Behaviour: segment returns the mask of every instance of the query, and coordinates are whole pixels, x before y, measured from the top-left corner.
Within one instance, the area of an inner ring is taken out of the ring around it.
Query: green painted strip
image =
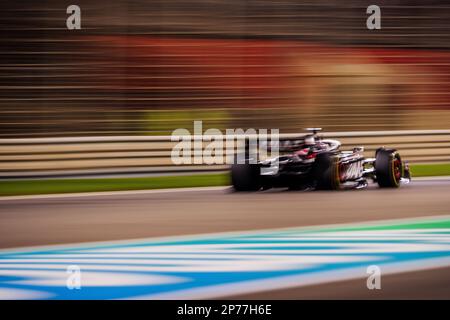
[[[410,166],[411,171],[412,173],[412,177],[433,176],[441,176],[450,175],[450,163],[444,163],[440,164],[415,164]]]
[[[18,180],[0,181],[0,196],[65,193],[86,192],[112,191],[137,190],[175,188],[192,187],[219,186],[229,185],[229,181],[228,174],[223,173],[219,174],[211,174],[180,176],[168,176],[140,178],[110,178],[88,179],[60,179],[38,180]]]
[[[354,227],[337,228],[329,229],[324,229],[323,232],[348,231],[364,231],[387,230],[396,230],[419,229],[449,229],[450,233],[450,219],[445,219],[443,220],[436,220],[415,222],[381,225]]]

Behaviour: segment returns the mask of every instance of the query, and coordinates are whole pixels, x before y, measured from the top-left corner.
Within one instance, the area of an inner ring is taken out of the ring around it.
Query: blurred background
[[[450,7],[448,1],[430,0],[425,1],[405,0],[375,1],[381,8],[381,30],[367,30],[366,25],[366,9],[373,1],[305,0],[186,0],[68,1],[1,1],[0,100],[0,138],[111,135],[162,135],[180,127],[191,128],[193,120],[204,120],[204,127],[227,128],[278,128],[283,132],[299,132],[305,126],[322,126],[328,131],[423,129],[448,129],[450,121],[450,36],[449,29]],[[66,9],[72,3],[81,7],[81,30],[67,30],[66,25]]]
[[[334,279],[315,270],[346,276],[337,269],[353,251],[348,267],[356,268],[361,257],[372,264],[411,261],[409,268],[446,267],[442,269],[396,276],[383,275],[383,296],[366,289],[366,279],[311,289],[246,296],[256,298],[394,298],[449,299],[450,276],[448,244],[450,195],[450,0],[39,0],[0,0],[0,248],[202,234],[214,232],[233,232],[237,238],[195,238],[191,235],[179,252],[190,257],[172,264],[155,260],[130,261],[130,252],[141,253],[150,260],[152,251],[140,251],[129,241],[126,250],[97,252],[114,254],[117,262],[100,262],[93,247],[71,247],[35,252],[22,249],[5,254],[15,261],[0,261],[0,298],[23,297],[23,289],[34,298],[61,297],[89,299],[127,295],[134,285],[141,295],[149,278],[157,284],[147,292],[162,293],[168,290],[160,267],[172,269],[170,276],[184,283],[170,283],[181,291],[190,278],[198,277],[195,291],[215,279],[229,289],[233,279],[251,279],[250,286],[242,282],[237,288],[251,287],[259,279],[267,279],[267,284],[280,282],[276,276],[296,275],[287,268],[258,270],[259,266],[270,267],[273,261],[291,261],[304,271],[312,264],[319,280]],[[194,120],[203,120],[203,129],[275,128],[292,139],[306,127],[323,127],[325,136],[341,140],[343,151],[362,145],[368,158],[379,146],[395,147],[411,166],[413,182],[399,190],[370,190],[366,192],[312,193],[292,192],[231,193],[228,165],[172,165],[170,133],[176,128],[192,129]],[[445,215],[440,222],[414,222],[393,228],[387,225],[368,238],[367,248],[358,245],[359,229],[345,229],[341,240],[322,241],[310,251],[301,234],[279,240],[277,233],[238,235],[242,231]],[[54,282],[66,275],[66,263],[96,271],[91,277],[95,284],[75,295]],[[224,258],[226,269],[210,253],[199,257],[191,245],[239,244]],[[283,260],[278,249],[283,240],[294,249],[293,257],[317,251],[318,260]],[[267,257],[256,264],[236,259],[253,241]],[[381,30],[367,30],[367,6],[375,4],[381,8]],[[78,5],[81,9],[81,30],[67,30],[67,6]],[[95,194],[91,192],[175,188],[208,187],[192,189]],[[21,197],[28,195],[90,192],[86,194]],[[54,289],[62,296],[45,295]],[[437,262],[421,265],[422,258]],[[155,248],[159,254],[176,253]]]
[[[374,1],[354,0],[345,1],[331,0],[193,0],[61,1],[1,1],[0,100],[0,178],[21,176],[34,172],[45,175],[54,170],[118,170],[165,171],[171,164],[169,156],[173,145],[157,138],[179,128],[192,130],[193,120],[203,120],[203,130],[210,128],[278,128],[282,134],[302,132],[304,127],[322,127],[327,132],[343,133],[351,131],[393,132],[400,130],[433,130],[450,128],[450,4],[443,0],[393,0],[375,2],[381,9],[381,30],[368,30],[366,9]],[[417,162],[450,162],[450,131],[439,135],[405,136],[379,135],[377,139],[347,139],[343,136],[344,147],[363,144],[371,151],[382,144],[400,148],[407,159]],[[67,6],[75,4],[81,8],[81,30],[67,30]],[[97,140],[99,136],[111,138],[105,142]]]

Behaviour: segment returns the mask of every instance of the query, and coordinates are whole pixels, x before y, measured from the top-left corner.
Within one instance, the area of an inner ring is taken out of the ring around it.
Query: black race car
[[[281,155],[274,158],[258,161],[249,161],[248,151],[240,156],[245,160],[238,163],[234,163],[231,168],[231,178],[233,187],[237,191],[255,191],[281,187],[286,187],[293,189],[339,190],[345,188],[367,188],[369,179],[377,182],[381,188],[397,188],[403,183],[408,183],[411,179],[408,163],[402,161],[399,153],[394,149],[388,149],[383,147],[376,149],[375,158],[365,158],[363,155],[364,147],[356,147],[349,151],[340,150],[341,143],[337,140],[325,139],[320,138],[317,133],[321,128],[312,128],[310,133],[298,139],[279,141],[279,150]]]

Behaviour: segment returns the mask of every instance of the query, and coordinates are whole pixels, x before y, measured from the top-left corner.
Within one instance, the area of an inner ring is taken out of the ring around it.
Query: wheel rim
[[[401,163],[400,159],[396,158],[395,159],[393,165],[394,175],[394,179],[395,177],[396,182],[399,182],[401,178]]]

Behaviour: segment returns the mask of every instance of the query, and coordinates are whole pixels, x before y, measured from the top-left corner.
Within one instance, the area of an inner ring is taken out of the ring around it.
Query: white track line
[[[180,188],[157,189],[145,190],[137,190],[115,191],[86,192],[72,193],[50,194],[34,195],[12,196],[5,196],[0,197],[0,201],[13,200],[41,199],[56,198],[64,198],[83,197],[106,196],[124,195],[147,194],[176,193],[183,192],[206,191],[223,190],[230,189],[230,186],[217,186],[215,187],[202,187]]]
[[[413,175],[412,180],[412,182],[417,181],[450,181],[450,176],[434,176],[416,177],[416,179]]]

